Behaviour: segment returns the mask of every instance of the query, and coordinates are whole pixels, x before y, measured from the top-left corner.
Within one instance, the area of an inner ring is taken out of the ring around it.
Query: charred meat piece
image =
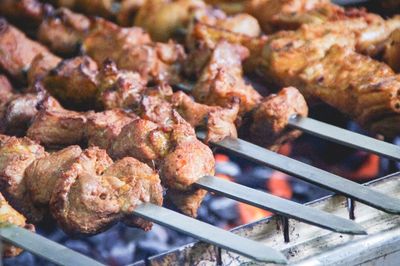
[[[12,100],[15,95],[15,92],[14,92],[11,84],[5,75],[0,75],[0,132],[6,131],[5,130],[5,124],[4,117],[7,106],[8,103]]]
[[[297,89],[293,87],[288,87],[283,89],[277,94],[273,94],[263,99],[260,104],[256,107],[252,113],[252,120],[250,125],[246,125],[242,130],[244,131],[244,137],[250,140],[254,143],[274,151],[277,151],[282,144],[295,139],[301,135],[300,130],[292,130],[287,128],[288,120],[292,115],[307,116],[308,114],[308,108],[305,99]]]
[[[82,108],[85,106],[88,108],[95,106],[98,87],[96,76],[98,72],[97,64],[90,58],[86,56],[81,57],[76,57],[72,59],[68,59],[61,62],[44,77],[42,81],[43,85],[50,94],[61,100],[62,103],[78,108]]]
[[[108,60],[103,65],[98,76],[99,90],[97,98],[98,104],[105,109],[124,108],[133,108],[140,102],[143,91],[145,90],[147,81],[142,78],[137,72],[123,70],[119,70],[114,62]]]
[[[72,55],[77,51],[85,36],[89,32],[91,25],[89,18],[71,11],[65,8],[61,8],[56,10],[47,16],[40,25],[37,35],[39,40],[53,51],[62,55]]]
[[[26,216],[29,221],[39,221],[43,218],[44,210],[33,205],[32,201],[29,198],[28,190],[24,177],[26,169],[32,163],[36,160],[45,157],[46,153],[42,147],[28,138],[19,139],[14,137],[11,137],[2,141],[0,149],[0,188],[6,198],[15,208]]]
[[[211,58],[206,66],[203,70],[198,82],[193,89],[192,93],[196,101],[210,105],[225,106],[232,101],[234,97],[240,99],[240,116],[253,109],[261,101],[261,95],[251,86],[244,81],[242,66],[241,64],[242,60],[248,56],[248,51],[245,47],[224,42],[220,42],[212,52]]]
[[[162,205],[162,191],[158,175],[146,165],[133,158],[125,158],[113,163],[104,150],[96,148],[91,148],[84,151],[72,165],[63,175],[63,178],[57,180],[54,191],[51,198],[50,207],[53,215],[58,222],[65,231],[70,233],[93,234],[103,231],[123,217],[126,218],[130,225],[140,226],[146,230],[151,229],[151,224],[135,217],[131,217],[131,213],[136,206],[144,202],[151,202],[158,205]]]
[[[53,57],[53,62],[57,62],[58,58],[51,54],[47,48],[27,38],[25,34],[9,24],[6,20],[0,18],[0,54],[4,56],[0,56],[0,68],[3,70],[19,82],[26,81],[26,74],[30,67],[33,60],[37,55],[42,54],[49,57]]]
[[[26,218],[14,209],[6,200],[0,192],[0,228],[12,225],[24,228],[34,232],[35,230],[34,225],[26,223]],[[10,245],[6,244],[2,246],[2,258],[6,258],[18,256],[23,250],[15,246]]]

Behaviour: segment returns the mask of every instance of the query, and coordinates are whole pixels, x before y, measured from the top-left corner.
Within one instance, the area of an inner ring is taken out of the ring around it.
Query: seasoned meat
[[[39,54],[34,57],[32,61],[29,69],[27,73],[27,76],[28,84],[33,85],[30,87],[35,87],[37,81],[42,79],[43,77],[47,75],[49,71],[53,69],[61,62],[60,58],[56,57],[49,53],[45,54]]]
[[[80,108],[89,108],[95,106],[98,87],[96,76],[98,72],[97,64],[90,58],[86,56],[76,57],[72,59],[63,60],[57,67],[53,69],[43,78],[42,82],[47,91],[65,104]]]
[[[235,97],[240,100],[240,116],[253,109],[261,100],[261,95],[250,85],[246,84],[243,77],[243,73],[241,61],[248,56],[248,50],[242,46],[231,44],[227,42],[220,42],[212,52],[212,55],[207,65],[204,69],[196,85],[193,89],[192,93],[196,101],[210,105],[214,105],[226,107],[228,103],[232,102],[232,98]]]
[[[39,40],[53,51],[63,55],[72,55],[77,51],[86,34],[89,32],[91,24],[89,18],[71,11],[65,8],[60,8],[47,16],[40,25],[37,35]]]
[[[400,71],[400,28],[396,30],[392,32],[392,33],[386,42],[384,50],[384,61],[395,70],[398,74]]]
[[[83,150],[78,146],[71,146],[69,147],[36,160],[25,170],[25,182],[30,198],[36,206],[48,207],[56,183],[58,179],[63,178],[64,173],[69,170],[71,166],[81,154]]]
[[[288,129],[287,125],[289,119],[292,115],[307,116],[308,114],[308,108],[305,99],[297,89],[293,87],[288,87],[283,89],[277,94],[273,94],[263,99],[259,106],[256,107],[252,114],[252,121],[249,128],[243,128],[245,137],[254,143],[275,151],[283,144],[296,138],[301,135],[301,131]]]
[[[50,205],[52,213],[62,228],[68,233],[92,234],[100,232],[106,229],[112,224],[125,217],[130,225],[142,226],[146,230],[150,229],[151,224],[130,216],[135,207],[143,202],[151,202],[158,205],[162,205],[162,191],[158,175],[146,165],[132,158],[125,158],[113,164],[112,160],[108,156],[105,151],[97,148],[91,148],[84,151],[72,165],[68,171],[64,172],[63,178],[57,180],[56,186],[51,198]]]
[[[0,229],[1,231],[1,226],[5,226],[12,225],[24,228],[34,232],[35,230],[34,225],[26,223],[26,218],[14,209],[6,200],[0,192]],[[1,254],[2,258],[6,258],[18,256],[23,250],[15,246],[9,245],[11,244],[6,244],[2,243],[2,252]]]
[[[390,137],[396,136],[400,131],[399,125],[400,115],[400,76],[395,74],[391,68],[384,64],[345,48],[337,46],[332,46],[321,60],[315,61],[302,71],[299,77],[302,86],[298,88],[307,94],[315,97],[336,108],[349,116],[356,121],[362,126],[372,132],[379,133],[385,136]]]
[[[110,153],[113,158],[121,158],[127,156],[131,156],[149,164],[150,164],[154,161],[159,160],[169,151],[169,133],[155,123],[148,120],[140,119],[136,119],[122,128],[121,132],[112,145]]]
[[[239,108],[239,101],[237,98],[233,98],[230,108],[223,108],[219,106],[211,106],[197,103],[189,96],[181,92],[176,92],[172,97],[171,101],[180,115],[191,125],[194,127],[200,127],[207,130],[207,135],[205,141],[206,143],[211,142],[216,142],[220,141],[226,137],[230,137],[237,138],[237,133],[235,123],[238,118]]]
[[[98,75],[99,91],[97,98],[98,104],[102,106],[104,109],[125,108],[134,108],[140,101],[142,93],[146,88],[147,81],[142,78],[137,72],[122,70],[118,70],[115,63],[111,61],[106,61],[103,65]]]
[[[59,106],[49,105],[51,106],[43,106],[39,112],[35,116],[27,132],[27,136],[32,139],[37,141],[47,147],[60,147],[68,145],[84,143],[86,134],[87,114],[67,110]]]
[[[44,210],[33,205],[33,203],[30,199],[24,177],[26,168],[33,162],[38,159],[45,157],[46,153],[42,147],[31,140],[27,138],[17,139],[19,138],[11,137],[2,142],[0,149],[0,188],[2,192],[7,199],[14,207],[28,218],[28,220],[33,222],[41,220],[44,214]]]
[[[165,81],[176,80],[180,69],[180,64],[185,56],[183,47],[173,42],[163,43],[152,43],[149,37],[139,28],[121,28],[108,21],[103,23],[96,23],[98,26],[88,35],[83,44],[83,48],[84,52],[93,58],[98,64],[102,64],[106,59],[110,59],[114,61],[119,68],[138,72],[141,76],[147,80],[156,81]]]
[[[192,191],[191,185],[203,175],[213,175],[215,162],[211,150],[204,144],[197,140],[195,133],[192,127],[174,112],[173,120],[170,125],[160,126],[148,120],[138,119],[125,126],[116,140],[113,144],[111,152],[112,156],[118,158],[125,156],[132,156],[150,164],[155,164],[159,170],[163,182],[169,189],[173,190]],[[189,215],[196,216],[197,210],[194,206],[199,206],[205,193],[196,192],[197,197],[190,193],[180,194],[179,200],[174,201],[185,205],[176,205],[180,210]],[[173,200],[176,196],[167,192],[167,196]]]
[[[117,137],[120,133],[123,127],[131,122],[138,117],[132,113],[129,113],[120,109],[113,109],[102,112],[92,114],[88,116],[86,133],[85,134],[88,140],[89,146],[96,146],[103,149],[110,150],[113,143]]]
[[[50,57],[54,56],[49,52],[47,48],[27,38],[25,34],[9,24],[6,20],[0,18],[0,54],[5,55],[0,57],[0,68],[20,82],[26,80],[26,73],[29,69],[34,58],[39,54],[43,54]],[[55,62],[58,58],[54,58]]]
[[[33,119],[36,115],[38,111],[38,107],[43,101],[46,96],[41,93],[28,93],[21,95],[17,95],[9,102],[5,111],[5,114],[3,122],[4,124],[4,131],[8,134],[14,135],[21,136],[25,135],[26,131],[30,125]]]
[[[245,10],[257,18],[262,27],[263,31],[267,33],[275,32],[281,30],[297,29],[301,25],[307,23],[323,23],[339,16],[343,16],[344,10],[340,7],[331,3],[330,0],[259,0],[257,1],[249,1]]]

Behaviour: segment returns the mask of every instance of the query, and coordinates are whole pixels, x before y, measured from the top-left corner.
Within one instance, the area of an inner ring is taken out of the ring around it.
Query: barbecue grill
[[[231,153],[283,172],[336,193],[335,195],[326,197],[307,204],[309,208],[305,208],[298,204],[227,181],[211,176],[206,176],[196,182],[195,186],[272,212],[277,215],[253,223],[244,225],[232,230],[233,234],[257,241],[260,245],[251,242],[245,243],[231,235],[164,208],[150,204],[146,204],[137,208],[134,214],[147,219],[203,240],[179,248],[138,262],[132,265],[237,265],[246,264],[257,265],[265,262],[284,263],[300,265],[377,264],[395,264],[400,258],[400,199],[399,172],[362,185],[296,160],[273,152],[240,139],[227,138],[222,141],[210,144]],[[298,117],[294,115],[290,120],[289,127],[301,130],[306,133],[350,147],[370,152],[392,160],[400,161],[400,148],[392,144],[374,139],[309,118]],[[94,260],[38,235],[17,227],[0,228],[0,238],[56,264],[65,265],[103,265]],[[199,139],[205,139],[205,132],[196,132]],[[278,256],[280,251],[288,261]],[[271,249],[260,249],[263,245]]]

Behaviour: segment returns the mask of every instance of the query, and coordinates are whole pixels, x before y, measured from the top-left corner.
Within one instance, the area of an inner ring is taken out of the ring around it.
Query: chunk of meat
[[[38,30],[37,37],[39,40],[53,51],[62,55],[72,55],[77,52],[81,43],[88,32],[89,32],[91,25],[89,18],[80,14],[74,13],[68,9],[65,8],[61,8],[56,10],[47,16],[40,25]]]
[[[278,94],[273,94],[263,99],[259,106],[255,108],[252,114],[252,121],[249,127],[243,128],[245,138],[249,139],[254,143],[274,151],[277,151],[281,145],[298,137],[301,135],[301,131],[297,130],[292,130],[287,127],[289,119],[292,115],[304,116],[308,116],[308,108],[305,99],[297,89],[293,87],[283,88]]]
[[[0,148],[0,189],[9,202],[19,211],[28,218],[29,221],[35,222],[40,221],[43,217],[45,211],[41,208],[37,208],[29,198],[26,183],[24,177],[26,168],[36,160],[45,157],[46,153],[42,147],[28,138],[19,139],[14,137],[10,137],[3,142]]]
[[[144,164],[133,158],[125,158],[113,163],[104,150],[96,148],[91,148],[84,151],[72,165],[57,182],[50,201],[50,207],[53,215],[63,229],[69,233],[92,234],[101,232],[120,219],[125,218],[127,224],[141,227],[148,231],[151,227],[151,224],[136,217],[132,217],[132,211],[140,204],[144,202],[151,202],[158,205],[162,205],[162,190],[157,173]]]
[[[98,71],[97,64],[89,57],[84,56],[80,57],[65,60],[58,64],[58,66],[50,71],[42,80],[44,88],[52,95],[68,106],[78,107],[76,108],[86,109],[95,106],[98,89],[98,83],[96,77]]]
[[[51,54],[47,48],[38,43],[33,41],[26,37],[26,35],[11,25],[4,19],[0,19],[0,55],[0,68],[3,70],[19,82],[26,82],[26,73],[29,69],[34,58],[39,54],[51,57],[56,57]],[[57,58],[53,59],[57,61]]]
[[[24,228],[34,232],[35,230],[34,225],[26,223],[26,218],[14,209],[6,200],[0,192],[0,231],[2,226],[12,225]],[[15,246],[9,245],[11,244],[6,244],[2,243],[2,258],[8,258],[18,256],[23,250]]]
[[[120,109],[113,109],[102,112],[92,114],[88,116],[87,125],[86,137],[87,137],[89,146],[96,146],[103,149],[110,150],[113,143],[116,139],[120,133],[123,127],[138,117],[132,113],[129,113]]]
[[[384,52],[384,61],[395,70],[398,74],[400,71],[400,28],[396,30],[392,32],[392,33],[386,42]]]
[[[240,99],[240,116],[253,109],[260,101],[262,97],[251,85],[246,84],[243,77],[243,73],[241,61],[248,56],[248,50],[241,46],[231,44],[227,42],[220,42],[212,52],[212,55],[207,65],[203,70],[198,82],[196,84],[192,91],[192,93],[196,101],[210,105],[214,105],[226,107],[230,103],[234,97]]]

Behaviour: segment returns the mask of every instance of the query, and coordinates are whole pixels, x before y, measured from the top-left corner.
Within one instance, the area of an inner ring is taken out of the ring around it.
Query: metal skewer
[[[311,118],[306,118],[295,115],[290,118],[289,122],[289,126],[294,128],[299,129],[307,133],[338,143],[351,147],[366,151],[386,157],[392,159],[400,161],[400,147],[386,142],[382,141],[347,130],[319,121],[315,120]]]
[[[287,262],[286,258],[279,252],[263,244],[240,236],[208,224],[167,209],[150,203],[146,203],[139,206],[134,210],[133,214],[137,215],[143,218],[173,229],[203,241],[255,260],[269,263],[286,264]]]
[[[400,200],[389,196],[331,173],[268,150],[261,147],[240,139],[227,138],[217,143],[211,143],[215,146],[223,148],[241,156],[278,170],[299,178],[308,182],[312,183],[359,201],[365,204],[386,212],[396,214],[400,214]],[[197,135],[200,139],[205,139],[205,132],[198,132]]]
[[[2,227],[0,230],[0,238],[5,240],[10,243],[14,245],[22,248],[32,253],[48,260],[58,265],[63,265],[67,266],[74,265],[100,266],[104,265],[92,259],[70,249],[57,243],[32,232],[23,228],[12,226],[8,227]]]
[[[286,217],[291,218],[310,224],[337,232],[348,234],[358,235],[367,234],[363,227],[353,221],[346,219],[300,204],[266,193],[216,177],[212,176],[205,176],[196,182],[195,185],[199,187],[222,195],[235,200],[267,210]]]

